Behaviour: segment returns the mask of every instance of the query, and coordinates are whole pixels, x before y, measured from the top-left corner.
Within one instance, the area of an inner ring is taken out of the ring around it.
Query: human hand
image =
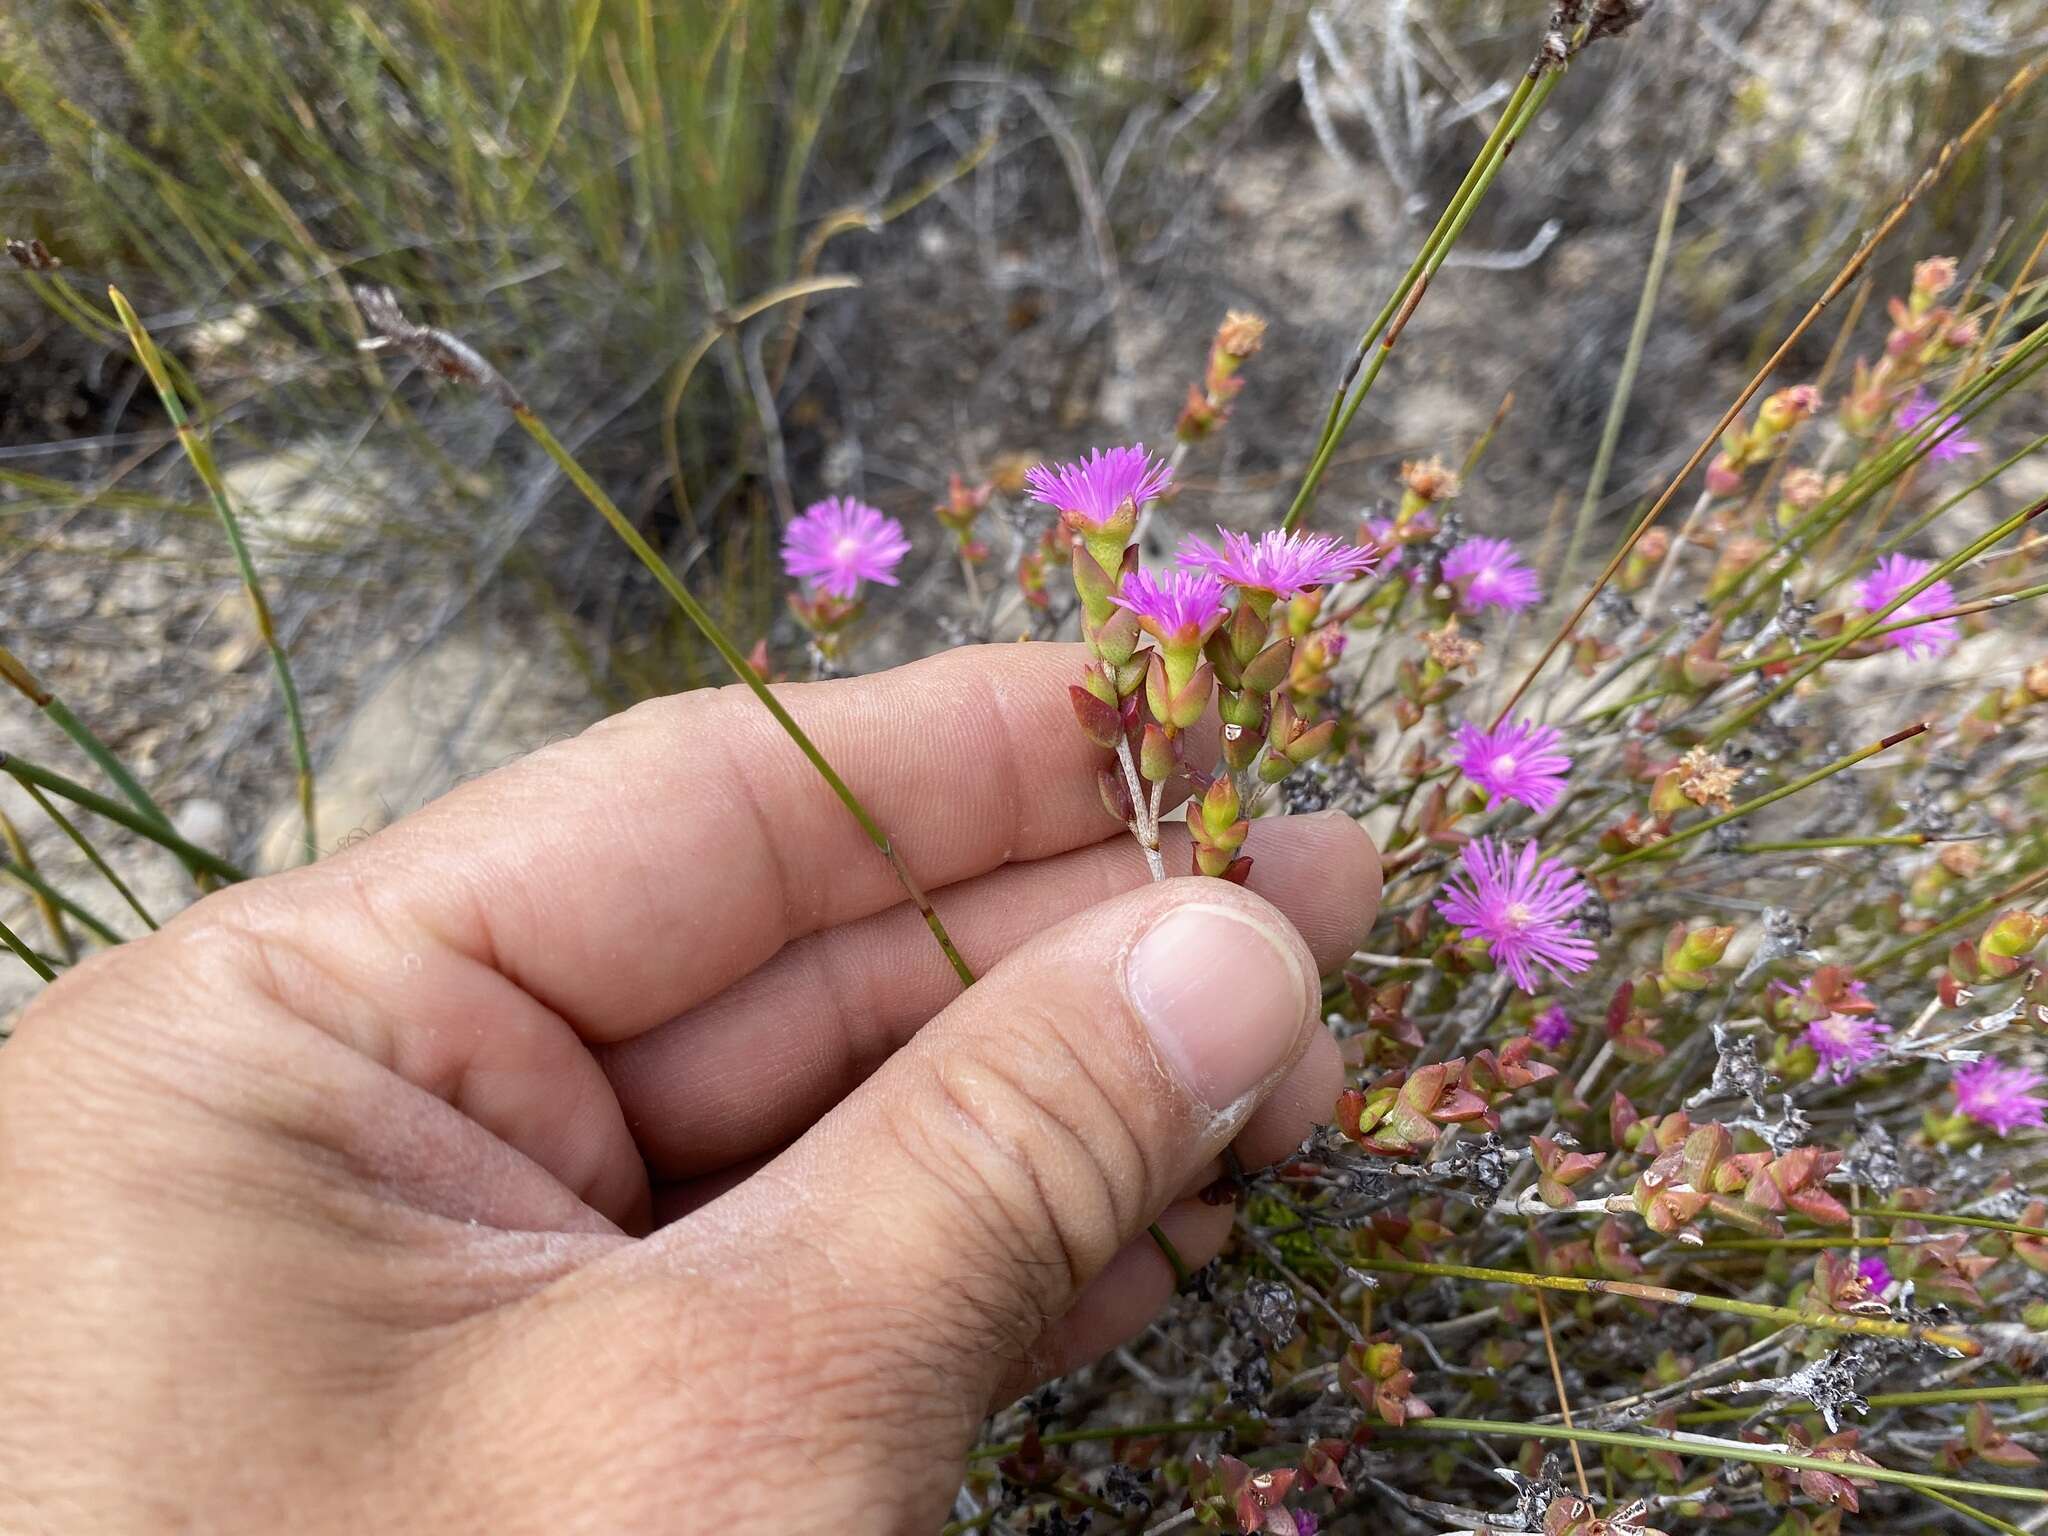
[[[1173,1277],[1144,1230],[1156,1217],[1191,1266],[1218,1251],[1232,1213],[1196,1200],[1230,1142],[1254,1165],[1286,1154],[1340,1091],[1338,1050],[1319,1024],[1317,974],[1349,956],[1377,904],[1378,862],[1363,832],[1341,815],[1257,822],[1250,891],[1208,878],[1146,884],[1138,849],[1101,810],[1093,751],[1072,728],[1066,694],[1080,647],[1035,645],[964,650],[873,678],[783,690],[791,709],[904,850],[981,981],[965,993],[874,849],[755,700],[736,689],[656,701],[474,783],[321,865],[216,893],[149,938],[78,967],[30,1009],[0,1063],[0,1527],[10,1531],[325,1530],[930,1530],[943,1520],[968,1447],[990,1407],[1134,1334],[1168,1296]]]

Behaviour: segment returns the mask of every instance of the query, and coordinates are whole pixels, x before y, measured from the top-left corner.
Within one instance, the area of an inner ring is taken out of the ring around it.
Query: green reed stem
[[[1691,1291],[1638,1282],[1556,1275],[1443,1263],[1387,1259],[1353,1260],[1353,1267],[1367,1271],[1462,1279],[1592,1295],[1613,1295],[1772,1322],[1879,1337],[1920,1340],[1965,1358],[1981,1354],[1982,1346],[1966,1334],[1890,1320],[1831,1313],[1818,1314],[1794,1308],[1704,1295]]]
[[[2048,1503],[2048,1488],[1986,1483],[1781,1451],[1752,1444],[1703,1436],[1657,1435],[1541,1424],[1442,1417],[1410,1421],[1404,1429],[1414,1431],[1563,1440],[1621,1448],[1657,1451],[1821,1472],[1903,1486],[1926,1492],[1935,1490],[2039,1504]]]
[[[2040,1239],[2048,1239],[2048,1229],[1995,1218],[1956,1214],[1916,1211],[1885,1207],[1862,1207],[1856,1212],[1858,1216],[1918,1221],[1930,1224],[1963,1226]]]
[[[1928,839],[1922,834],[1795,838],[1745,843],[1735,846],[1734,852],[1746,854],[1815,850],[1904,846],[1909,847],[1923,846]]]
[[[1309,468],[1282,522],[1283,531],[1297,528],[1341,440],[1443,262],[1469,222],[1518,140],[1563,76],[1559,68],[1523,75],[1491,134],[1406,273],[1361,341],[1347,366]]]
[[[1788,797],[1900,743],[1918,736],[1929,729],[1927,722],[1919,722],[1869,745],[1860,750],[1731,809],[1679,829],[1663,840],[1613,856],[1594,865],[1583,872],[1589,877],[1603,875],[1640,859],[1664,855],[1677,846],[1714,828],[1752,813],[1778,800]]]
[[[516,419],[612,528],[725,661],[736,677],[752,691],[831,789],[886,861],[925,921],[963,985],[971,986],[975,979],[931,903],[897,851],[888,833],[880,826],[743,655],[667,564],[568,450],[530,408],[522,403],[511,406]]]
[[[126,805],[15,754],[0,752],[0,768],[21,782],[34,785],[121,826],[172,852],[190,867],[229,881],[243,881],[249,876],[233,863],[193,844],[159,823]]]
[[[1958,912],[1927,930],[1893,944],[1861,964],[1858,969],[1866,974],[1874,974],[1924,946],[1998,909],[2013,898],[2048,877],[2048,865],[2031,872],[2015,884]],[[1935,1220],[1945,1219],[1926,1212],[1922,1219]],[[1960,1224],[1977,1224],[1956,1218],[1945,1218]]]
[[[1865,1399],[1871,1409],[1917,1406],[1936,1406],[1959,1403],[2048,1400],[2048,1383],[2021,1383],[2004,1386],[1931,1390],[1873,1394]],[[1756,1410],[1748,1407],[1731,1406],[1682,1412],[1677,1416],[1680,1423],[1713,1422],[1750,1417]]]
[[[16,856],[13,860],[0,861],[0,877],[12,881],[31,893],[39,903],[74,920],[106,945],[117,945],[124,941],[122,936],[74,900],[55,888],[40,872]],[[67,937],[61,957],[69,963],[77,958]]]
[[[2029,1536],[2028,1532],[2023,1528],[1945,1493],[1929,1488],[1919,1488],[1919,1492],[1927,1498],[1961,1514],[2005,1536]]]
[[[1681,160],[1674,163],[1624,357],[1608,409],[1596,455],[1560,570],[1567,582],[1576,566],[1606,484],[1636,376],[1639,370],[1675,228],[1675,223],[1686,177],[1685,163]]]
[[[1534,85],[1534,77],[1524,73],[1489,134],[1404,275],[1357,344],[1341,376],[1316,445],[1319,452],[1338,429],[1346,397],[1371,345],[1377,340],[1421,274],[1428,259],[1449,228],[1457,210],[1469,196],[1483,170],[1506,135]]]
[[[45,982],[54,982],[56,974],[45,961],[10,928],[4,922],[0,922],[0,939],[34,972]]]
[[[50,820],[59,827],[95,869],[127,904],[150,930],[156,930],[159,924],[76,824],[59,809],[38,786],[21,780],[21,786]]]
[[[108,293],[137,355],[156,390],[189,462],[207,489],[212,505],[224,529],[261,637],[267,647],[282,698],[296,768],[298,800],[303,826],[303,857],[310,863],[317,855],[314,777],[299,694],[287,654],[278,637],[270,607],[211,449],[190,422],[160,352],[125,296],[111,286]]]
[[[168,816],[102,740],[24,663],[4,646],[0,646],[0,680],[13,687],[76,744],[137,810],[165,830],[172,830]]]
[[[40,878],[31,853],[15,824],[4,812],[0,812],[0,835],[14,866],[19,872],[19,880],[31,893],[45,928],[51,937],[55,952],[66,965],[75,963],[78,957],[76,942],[64,922],[64,905],[53,888]],[[0,873],[12,873],[10,869],[0,868]]]

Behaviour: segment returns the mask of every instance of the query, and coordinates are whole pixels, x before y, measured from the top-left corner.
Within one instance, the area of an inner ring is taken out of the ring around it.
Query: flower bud
[[[1440,457],[1433,456],[1427,460],[1403,462],[1399,473],[1405,491],[1396,519],[1397,527],[1404,526],[1433,504],[1456,498],[1461,492],[1460,477],[1446,466]]]
[[[1708,464],[1704,483],[1709,494],[1717,498],[1731,498],[1740,493],[1744,481],[1742,460],[1725,451]]]
[[[1201,821],[1210,838],[1220,840],[1239,819],[1240,799],[1233,779],[1228,775],[1218,775],[1212,782],[1201,803],[1200,809]]]
[[[1915,314],[1922,313],[1955,285],[1958,273],[1958,264],[1954,257],[1938,256],[1922,259],[1913,268],[1910,296],[1910,303]]]
[[[1687,991],[1697,991],[1711,985],[1711,978],[1705,973],[1720,961],[1735,930],[1732,926],[1710,926],[1688,931],[1682,923],[1674,925],[1666,941],[1662,979],[1666,985]]]
[[[1978,961],[1987,974],[2001,978],[2013,975],[2020,969],[2020,962],[2048,933],[2048,919],[2023,910],[2006,912],[1991,925],[1978,945]]]
[[[1809,383],[1782,388],[1767,397],[1759,408],[1757,420],[1758,434],[1773,439],[1811,417],[1821,409],[1822,401],[1818,389]]]

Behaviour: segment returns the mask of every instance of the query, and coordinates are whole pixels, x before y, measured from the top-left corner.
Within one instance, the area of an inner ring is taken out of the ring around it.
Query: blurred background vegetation
[[[268,859],[290,780],[276,704],[219,530],[103,303],[114,280],[185,370],[246,522],[305,692],[315,760],[332,779],[326,841],[383,820],[466,773],[646,694],[714,679],[709,660],[494,403],[367,352],[350,287],[375,282],[497,363],[745,639],[776,630],[775,528],[793,505],[853,490],[902,517],[923,542],[901,601],[929,605],[947,567],[926,511],[953,470],[984,477],[1013,455],[1164,434],[1224,307],[1257,308],[1275,327],[1224,450],[1189,467],[1213,514],[1255,522],[1291,487],[1344,353],[1469,159],[1546,18],[1536,0],[382,0],[20,0],[0,17],[1,235],[45,241],[61,270],[0,270],[0,634],[160,790],[190,833]],[[1453,259],[1321,505],[1338,527],[1386,494],[1401,455],[1461,451],[1515,392],[1483,476],[1489,523],[1535,536],[1583,487],[1672,163],[1689,173],[1672,265],[1605,506],[1621,515],[1679,455],[1934,145],[1961,128],[2048,29],[2040,0],[1735,0],[1657,7],[1622,45],[1588,53]],[[1879,293],[1915,254],[2019,260],[2043,230],[2048,128],[2035,104],[1993,134],[1889,248]],[[787,297],[819,274],[858,277],[861,287]],[[882,632],[876,661],[921,642]]]

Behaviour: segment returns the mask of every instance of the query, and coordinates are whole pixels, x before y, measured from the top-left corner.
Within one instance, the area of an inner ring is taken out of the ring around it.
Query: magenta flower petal
[[[1893,1282],[1893,1275],[1882,1256],[1873,1255],[1861,1261],[1856,1268],[1858,1273],[1873,1296],[1880,1296]]]
[[[2038,1071],[2023,1067],[2008,1067],[1990,1058],[1961,1067],[1950,1080],[1959,1112],[2005,1136],[2020,1128],[2044,1127],[2044,1113],[2048,1113],[2048,1099],[2034,1091],[2048,1083]]]
[[[873,507],[852,498],[831,497],[810,506],[786,527],[782,547],[783,566],[789,575],[824,593],[846,600],[855,599],[864,580],[896,586],[895,568],[911,547],[900,523]]]
[[[1572,760],[1557,749],[1561,736],[1554,727],[1524,722],[1505,722],[1495,730],[1483,730],[1468,722],[1459,725],[1457,766],[1472,782],[1496,797],[1519,801],[1537,812],[1547,811],[1559,797]]]
[[[1555,1003],[1533,1022],[1528,1033],[1537,1046],[1546,1050],[1558,1050],[1570,1042],[1575,1032],[1575,1027],[1563,1005]]]
[[[1458,591],[1458,607],[1469,614],[1493,607],[1512,613],[1530,608],[1541,601],[1541,587],[1535,574],[1522,564],[1511,542],[1503,539],[1481,538],[1460,541],[1445,558],[1442,567],[1443,579]]]
[[[1136,615],[1145,629],[1165,644],[1193,644],[1206,637],[1227,614],[1224,584],[1207,574],[1182,570],[1163,575],[1140,568],[1128,571],[1112,601]]]
[[[1598,955],[1573,915],[1590,894],[1578,872],[1542,856],[1533,840],[1515,847],[1482,837],[1465,846],[1460,869],[1448,877],[1435,908],[1452,924],[1490,942],[1493,959],[1525,993],[1539,990],[1539,969],[1555,981],[1589,969]]]
[[[1075,522],[1098,528],[1112,520],[1128,504],[1135,510],[1158,498],[1171,486],[1172,470],[1162,461],[1155,461],[1141,444],[1097,450],[1079,460],[1062,464],[1039,464],[1026,473],[1026,482],[1038,500]]]
[[[1327,534],[1289,534],[1273,529],[1256,538],[1219,527],[1221,550],[1191,534],[1184,539],[1177,555],[1180,565],[1238,586],[1263,590],[1281,598],[1369,574],[1380,560],[1378,549],[1343,542]]]
[[[1981,452],[1983,445],[1968,436],[1962,428],[1960,417],[1952,414],[1944,418],[1927,451],[1928,460],[1937,463],[1949,462]],[[1932,418],[1938,403],[1924,387],[1916,387],[1910,398],[1899,406],[1894,416],[1894,425],[1901,433],[1911,433]]]
[[[1856,602],[1869,613],[1876,613],[1935,568],[1931,562],[1897,554],[1886,557],[1864,577],[1855,590]],[[1956,644],[1960,628],[1953,617],[1931,620],[1890,631],[1879,638],[1884,647],[1903,649],[1911,659],[1925,659],[1943,654]],[[1887,618],[1885,623],[1897,623],[1940,612],[1957,604],[1953,590],[1946,580],[1936,581],[1910,599]]]
[[[1836,1082],[1842,1082],[1885,1055],[1881,1039],[1890,1028],[1873,1017],[1839,1013],[1831,1013],[1809,1023],[1804,1033],[1805,1042],[1815,1050],[1822,1070]]]

